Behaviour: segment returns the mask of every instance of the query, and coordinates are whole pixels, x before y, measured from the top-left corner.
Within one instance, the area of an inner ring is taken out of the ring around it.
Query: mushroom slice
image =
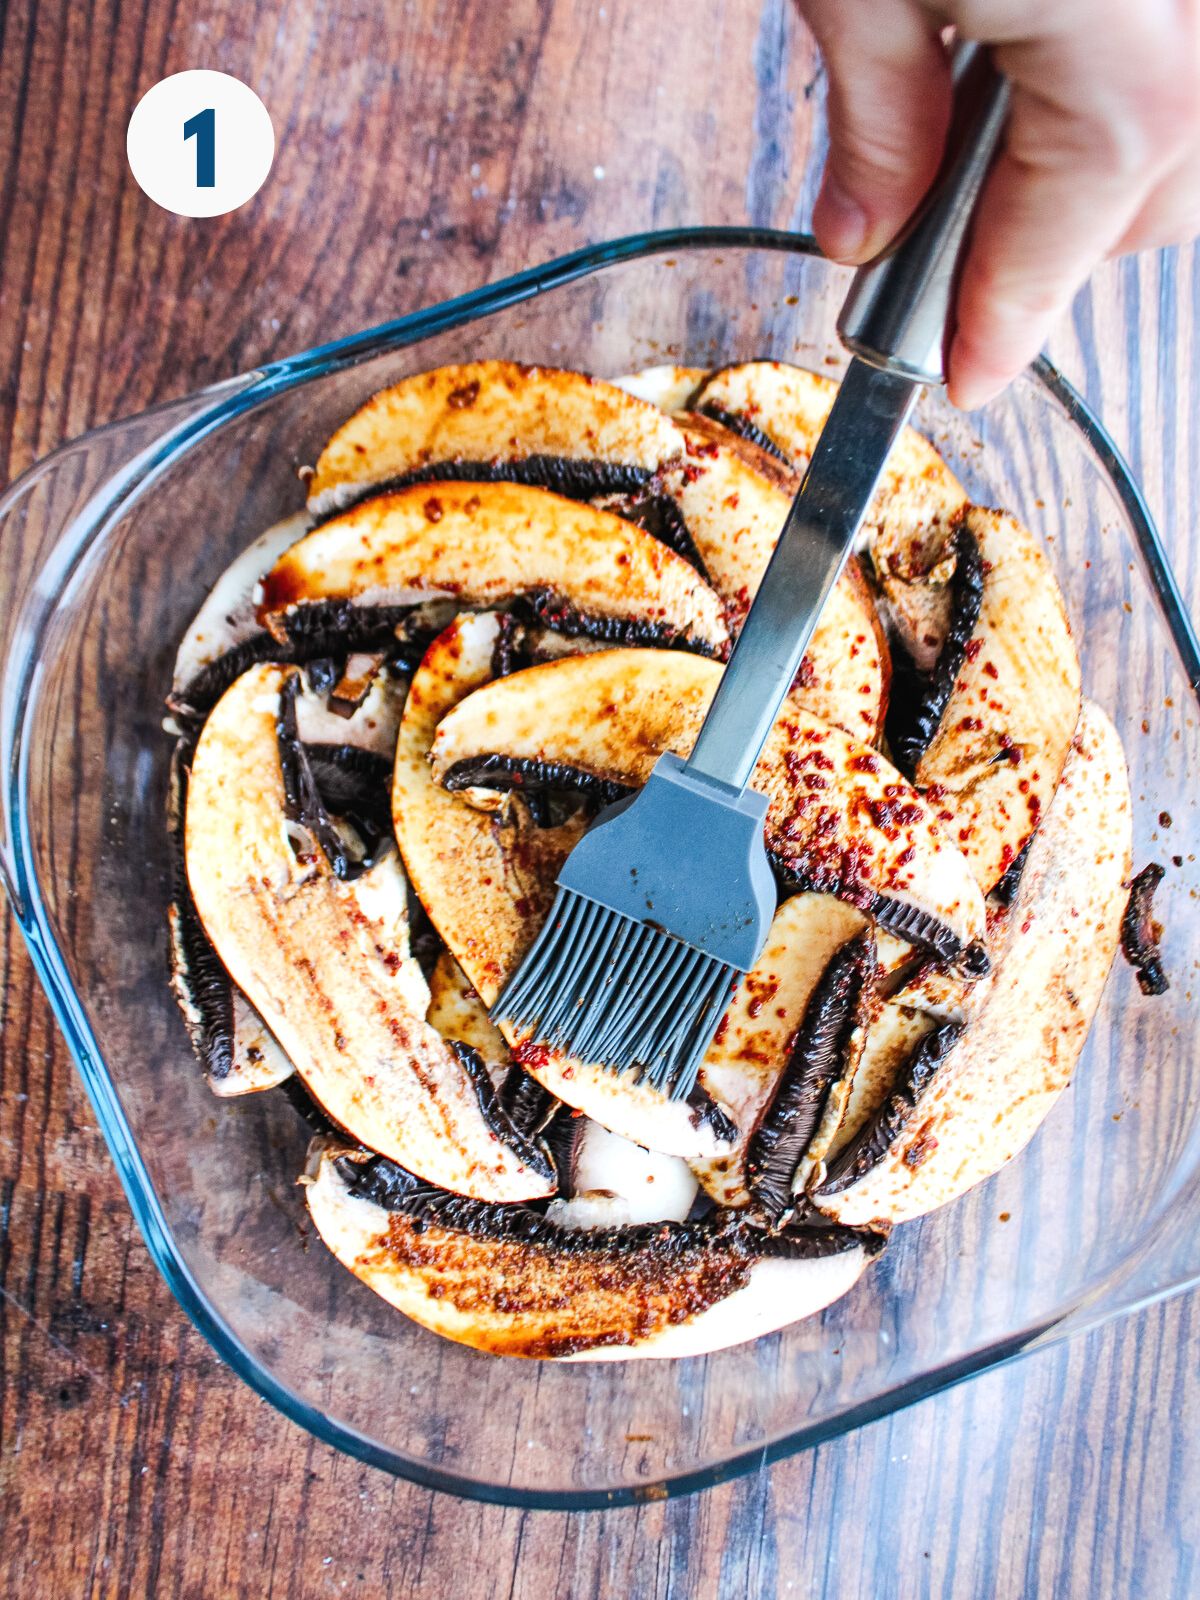
[[[677,414],[676,421],[688,434],[697,435],[737,455],[753,470],[777,487],[784,489],[792,499],[800,486],[803,477],[785,458],[783,452],[764,436],[754,437],[756,430],[747,427],[740,418],[728,417],[725,423],[718,420],[719,407],[709,412],[687,411]]]
[[[689,427],[684,429],[685,461],[665,475],[662,487],[678,506],[706,575],[723,600],[732,633],[739,632],[790,510],[792,495],[751,466],[738,452]],[[827,601],[799,672],[793,694],[794,702],[871,744],[880,732],[890,673],[890,658],[871,594],[853,557]]]
[[[502,1080],[511,1066],[507,1042],[491,1019],[486,1008],[461,967],[448,950],[442,950],[429,979],[430,998],[426,1019],[443,1037],[457,1040],[477,1051],[497,1079]]]
[[[885,926],[954,960],[984,931],[983,898],[960,853],[941,839],[930,806],[878,753],[822,720],[789,704],[776,724],[754,774],[753,786],[770,797],[766,842],[789,886],[826,891],[851,902]],[[477,690],[443,718],[432,746],[434,776],[444,788],[464,790],[493,781],[506,764],[531,785],[548,766],[560,776],[579,771],[584,783],[635,786],[643,782],[664,748],[686,755],[692,746],[722,671],[716,663],[682,653],[616,650],[541,664]]]
[[[183,871],[182,834],[177,845],[179,868],[168,913],[171,984],[194,1052],[203,1066],[209,1088],[219,1097],[229,1098],[274,1088],[292,1076],[293,1065],[253,1008],[232,984],[196,913]]]
[[[479,1056],[495,1089],[497,1102],[510,1123],[525,1138],[537,1140],[550,1156],[549,1128],[562,1104],[512,1061],[507,1042],[496,1027],[465,973],[446,949],[441,950],[430,976],[430,1002],[426,1020],[457,1047],[465,1046]]]
[[[805,470],[839,390],[837,381],[781,362],[756,361],[725,368],[710,375],[693,403],[695,409],[735,427],[750,425],[765,443],[781,452],[799,472]],[[966,495],[937,451],[913,428],[904,429],[885,466],[874,501],[864,521],[864,533],[871,539],[876,529],[885,529],[892,547],[923,540],[940,529],[948,529],[966,502]]]
[[[229,1071],[222,1078],[209,1074],[209,1086],[215,1095],[223,1099],[258,1092],[276,1087],[293,1076],[294,1068],[292,1063],[256,1012],[235,988],[233,995],[233,1040],[232,1057]]]
[[[495,1090],[498,1103],[510,1123],[525,1138],[540,1140],[561,1104],[511,1060],[508,1045],[460,966],[446,949],[441,951],[430,977],[430,1001],[426,1020],[445,1038],[474,1051],[482,1061]]]
[[[784,901],[777,910],[766,945],[753,971],[741,981],[704,1060],[703,1071],[708,1089],[727,1108],[738,1130],[738,1139],[729,1155],[691,1165],[704,1190],[721,1205],[742,1207],[751,1201],[746,1172],[746,1152],[776,1091],[811,998],[835,953],[866,928],[866,917],[852,907],[828,895],[801,892]]]
[[[354,881],[339,880],[307,827],[290,817],[281,724],[286,724],[286,692],[295,670],[266,664],[250,670],[227,691],[205,724],[193,758],[185,826],[187,874],[198,915],[223,964],[294,1064],[305,1086],[334,1121],[365,1144],[395,1158],[443,1187],[493,1200],[528,1199],[554,1191],[548,1163],[507,1125],[485,1076],[466,1051],[456,1051],[423,1019],[429,992],[408,947],[405,883],[394,850]]]
[[[349,716],[331,708],[328,695],[309,692],[296,695],[297,734],[305,746],[322,748],[330,762],[343,766],[349,774],[354,767],[364,776],[370,771],[370,759],[392,763],[407,684],[386,665],[374,678],[364,698]],[[352,752],[362,752],[362,760],[358,762]]]
[[[915,1027],[915,1053],[904,1060],[892,1091],[830,1163],[828,1179],[815,1196],[823,1212],[849,1224],[865,1218],[902,1221],[940,1206],[991,1174],[1026,1144],[1069,1080],[1100,997],[1117,946],[1131,856],[1131,807],[1126,769],[1119,738],[1103,713],[1087,701],[1057,792],[1033,840],[1009,920],[1007,939],[979,1004],[968,1009],[961,1037],[959,1023]]]
[[[491,1004],[533,940],[552,904],[556,874],[584,828],[582,813],[556,827],[532,828],[518,805],[483,811],[436,784],[428,756],[439,724],[467,696],[489,682],[501,622],[494,614],[460,616],[431,646],[413,680],[400,730],[393,783],[393,822],[411,884],[437,930],[486,1006]],[[589,1065],[542,1053],[517,1052],[520,1065],[550,1093],[617,1132],[669,1154],[700,1158],[718,1155],[730,1145],[729,1127],[708,1098],[693,1104],[666,1098],[655,1090]]]
[[[681,447],[672,422],[656,407],[612,384],[570,371],[498,361],[482,361],[420,373],[374,395],[334,434],[320,455],[309,489],[309,510],[318,517],[337,511],[379,488],[440,479],[487,481],[502,479],[549,488],[578,499],[639,490]]]
[[[1080,669],[1061,593],[1045,556],[1033,537],[1012,516],[971,507],[956,530],[952,614],[939,660],[930,675],[906,686],[916,694],[902,695],[903,678],[899,675],[888,720],[889,747],[918,788],[929,791],[948,836],[960,846],[985,894],[1003,877],[1035,831],[1055,792],[1080,715]],[[961,614],[965,603],[974,615],[964,623]]]
[[[790,1057],[767,1110],[748,1145],[746,1167],[751,1195],[773,1227],[792,1216],[809,1170],[825,1155],[841,1117],[865,1036],[874,997],[876,950],[871,929],[866,929],[836,951],[813,989],[793,1042]]]
[[[203,1066],[210,1089],[219,1097],[233,1097],[274,1087],[292,1075],[292,1064],[249,1003],[235,988],[199,920],[187,878],[184,845],[184,825],[190,764],[194,754],[194,738],[186,737],[178,740],[171,758],[167,809],[168,843],[171,874],[171,899],[168,909],[168,935],[171,983],[193,1049]]]
[[[522,484],[437,482],[382,494],[321,525],[287,550],[262,581],[259,616],[268,629],[284,640],[297,630],[328,627],[342,616],[375,611],[389,621],[408,607],[434,597],[452,597],[463,606],[492,606],[521,595],[541,620],[562,630],[628,643],[688,644],[713,652],[728,642],[719,599],[690,564],[641,528],[610,513]]]
[[[281,659],[280,643],[258,625],[254,596],[260,579],[287,547],[301,537],[311,523],[307,513],[300,512],[279,521],[254,540],[220,573],[181,641],[175,662],[169,706],[183,716],[197,716],[207,711],[243,670],[259,661]]]
[[[524,828],[522,817],[509,811],[489,813],[471,807],[434,784],[428,753],[439,721],[464,697],[489,682],[501,621],[492,613],[459,616],[431,645],[410,686],[397,744],[392,793],[393,824],[412,888],[450,952],[486,1007],[533,939],[552,902],[554,877],[583,828],[582,818],[556,828]]]
[[[612,380],[615,386],[669,414],[683,410],[707,377],[707,369],[703,368],[664,364],[623,375]]]
[[[547,1140],[555,1160],[561,1197],[550,1202],[546,1219],[569,1228],[609,1228],[667,1220],[682,1221],[688,1217],[697,1193],[697,1182],[686,1162],[677,1157],[646,1149],[578,1113],[557,1118]]]
[[[1126,959],[1134,969],[1141,992],[1153,997],[1165,993],[1171,985],[1161,959],[1160,946],[1164,931],[1162,924],[1153,915],[1153,898],[1165,875],[1165,870],[1160,863],[1150,863],[1132,879],[1129,896],[1121,927],[1121,948]]]
[[[736,1214],[722,1213],[691,1223],[663,1222],[605,1230],[566,1229],[524,1208],[488,1206],[431,1191],[396,1167],[318,1140],[311,1151],[305,1198],[318,1233],[337,1259],[375,1292],[429,1330],[488,1353],[532,1358],[620,1359],[696,1355],[742,1343],[814,1314],[849,1290],[884,1239],[868,1232],[816,1226],[771,1238],[748,1227]]]

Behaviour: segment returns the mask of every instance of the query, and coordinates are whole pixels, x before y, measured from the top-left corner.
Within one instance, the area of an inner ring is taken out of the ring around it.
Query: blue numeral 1
[[[183,136],[185,141],[195,136],[197,141],[196,148],[196,184],[198,188],[216,188],[215,163],[215,109],[207,108],[195,114],[184,123]]]

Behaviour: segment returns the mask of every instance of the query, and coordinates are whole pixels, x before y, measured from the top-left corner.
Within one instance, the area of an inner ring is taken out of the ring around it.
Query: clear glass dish
[[[303,496],[296,471],[366,395],[405,373],[481,354],[572,365],[605,375],[662,362],[711,365],[764,355],[833,370],[841,363],[833,326],[845,279],[802,238],[745,229],[647,235],[596,248],[89,434],[35,467],[0,501],[0,736],[3,879],[155,1261],[193,1321],[244,1379],[313,1433],[370,1463],[434,1486],[495,1501],[572,1509],[692,1490],[856,1426],[1004,1359],[1200,1279],[1200,1059],[1193,1038],[1200,938],[1198,648],[1145,505],[1110,440],[1058,373],[1043,362],[982,416],[961,417],[931,395],[917,417],[979,500],[1009,507],[1045,534],[1081,644],[1086,690],[1114,715],[1128,751],[1137,802],[1135,862],[1178,859],[1159,894],[1171,991],[1148,1000],[1118,962],[1075,1080],[1030,1148],[998,1176],[949,1208],[899,1230],[881,1262],[823,1316],[748,1346],[694,1361],[563,1367],[488,1358],[425,1333],[380,1302],[311,1238],[297,1185],[307,1133],[281,1095],[217,1103],[202,1080],[166,982],[164,800],[170,742],[160,727],[175,645],[208,586],[234,553]]]

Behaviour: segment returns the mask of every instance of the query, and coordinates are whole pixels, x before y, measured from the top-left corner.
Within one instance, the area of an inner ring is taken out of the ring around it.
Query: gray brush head
[[[536,941],[491,1010],[494,1018],[509,1022],[532,1041],[615,1071],[633,1070],[657,1087],[680,1098],[691,1092],[700,1063],[727,1004],[738,971],[748,971],[761,953],[778,900],[762,834],[768,798],[688,770],[677,755],[665,753],[640,792],[604,811],[573,851],[559,875],[556,902]]]

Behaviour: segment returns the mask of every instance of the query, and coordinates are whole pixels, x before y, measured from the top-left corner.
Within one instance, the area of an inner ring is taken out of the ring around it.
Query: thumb
[[[928,13],[910,0],[799,0],[825,59],[829,79],[828,114],[830,147],[820,193],[814,209],[813,227],[822,249],[834,259],[854,264],[870,259],[893,239],[917,206],[935,175],[942,155],[950,115],[951,89],[948,60],[939,34]]]

